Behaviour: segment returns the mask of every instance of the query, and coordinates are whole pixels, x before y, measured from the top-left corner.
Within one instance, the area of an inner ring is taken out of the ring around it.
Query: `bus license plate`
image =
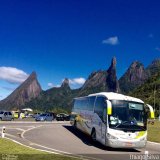
[[[130,142],[125,142],[125,146],[130,147],[132,147],[134,145]]]

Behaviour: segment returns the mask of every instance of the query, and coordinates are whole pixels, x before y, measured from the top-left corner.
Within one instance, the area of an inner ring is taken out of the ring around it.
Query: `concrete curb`
[[[156,144],[154,145],[159,145],[160,147],[160,143],[149,141],[147,141],[147,143]]]

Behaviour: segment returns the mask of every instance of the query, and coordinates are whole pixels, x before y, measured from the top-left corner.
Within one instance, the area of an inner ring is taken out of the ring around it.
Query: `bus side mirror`
[[[145,105],[149,108],[150,112],[150,118],[154,118],[153,119],[155,118],[153,107],[148,104]]]
[[[107,106],[107,115],[112,115],[112,105],[110,101],[108,100],[106,100]]]

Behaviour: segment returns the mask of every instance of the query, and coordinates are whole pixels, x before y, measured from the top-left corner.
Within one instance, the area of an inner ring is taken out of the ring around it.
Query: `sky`
[[[32,71],[36,71],[38,78],[43,90],[46,90],[52,87],[56,87],[60,86],[64,78],[69,78],[71,87],[76,88],[81,87],[91,72],[98,70],[104,70],[108,68],[114,55],[117,59],[117,74],[118,78],[122,76],[132,62],[137,60],[143,63],[145,67],[151,63],[155,59],[160,57],[160,0],[22,0],[6,0],[4,1],[0,1],[0,99],[3,99],[7,96],[30,75]]]

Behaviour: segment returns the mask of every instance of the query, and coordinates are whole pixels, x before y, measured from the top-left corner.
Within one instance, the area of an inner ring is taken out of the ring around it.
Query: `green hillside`
[[[30,107],[34,109],[34,110],[47,111],[52,111],[57,113],[58,112],[70,112],[71,110],[73,97],[74,99],[75,95],[77,95],[78,90],[72,90],[68,88],[63,88],[59,87],[61,88],[53,88],[49,90],[45,91],[42,92],[37,98],[33,99],[29,102],[25,104],[25,107]]]
[[[129,95],[142,99],[144,102],[149,104],[153,106],[154,107],[155,105],[156,112],[156,116],[158,116],[160,112],[159,110],[160,106],[160,72],[157,73],[149,78],[144,84],[137,88],[133,91],[129,93]]]
[[[62,112],[67,112],[67,113],[71,112],[73,99],[77,97],[86,96],[93,93],[105,91],[103,87],[99,87],[82,89],[76,89],[72,90],[69,88],[63,88],[59,87],[61,88],[53,88],[46,91],[43,91],[37,98],[33,99],[29,102],[25,104],[25,107],[29,107],[35,110],[40,111],[52,111],[57,113]]]

